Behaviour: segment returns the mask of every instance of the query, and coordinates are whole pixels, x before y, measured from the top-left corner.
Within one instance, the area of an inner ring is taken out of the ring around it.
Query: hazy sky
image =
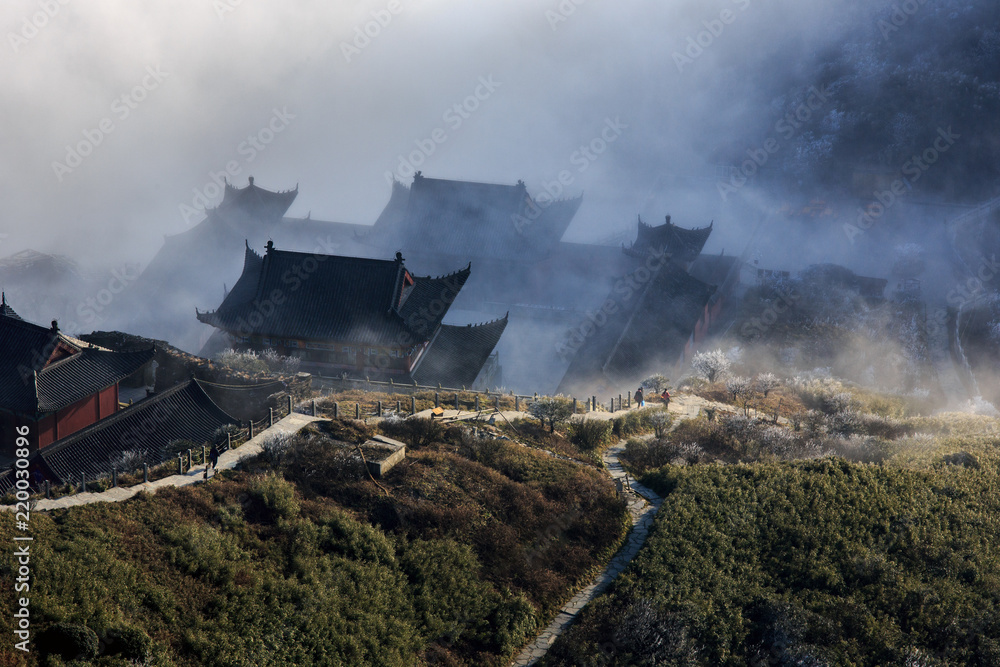
[[[777,120],[763,113],[757,127],[747,127],[747,104],[755,104],[761,77],[787,77],[791,83],[848,26],[875,27],[846,0],[810,2],[747,0],[598,2],[594,0],[474,2],[411,0],[335,3],[305,0],[217,0],[128,2],[124,0],[7,0],[0,11],[5,37],[0,53],[3,142],[0,160],[3,194],[0,257],[27,247],[85,258],[97,252],[109,262],[147,262],[167,234],[178,233],[197,221],[198,193],[214,194],[210,173],[232,168],[237,186],[251,176],[268,189],[301,188],[290,215],[371,224],[389,196],[386,175],[415,151],[426,176],[509,183],[523,178],[535,194],[566,170],[571,194],[585,193],[584,204],[568,234],[569,239],[599,240],[633,224],[637,211],[657,219],[671,211],[677,223],[698,227],[723,212],[712,181],[703,181],[709,197],[697,192],[706,155],[725,146],[744,147],[746,139]],[[717,220],[712,249],[726,242],[726,230],[747,221]],[[600,156],[579,151],[587,144],[604,150]],[[699,37],[706,48],[689,50]],[[697,54],[685,62],[675,54]],[[776,62],[775,54],[797,54]]]

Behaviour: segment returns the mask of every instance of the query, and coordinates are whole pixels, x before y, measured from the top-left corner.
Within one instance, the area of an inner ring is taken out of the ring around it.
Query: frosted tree
[[[661,374],[656,374],[647,378],[641,382],[641,386],[658,394],[660,394],[669,387],[670,379]]]
[[[736,376],[726,380],[726,388],[736,403],[742,407],[745,416],[748,416],[749,408],[755,397],[754,382],[749,378],[740,376]]]
[[[569,418],[572,413],[572,404],[569,398],[562,396],[547,397],[541,397],[529,405],[528,410],[529,414],[539,419],[543,428],[548,421],[550,428],[550,432],[554,432],[555,425]]]
[[[768,372],[758,374],[754,380],[754,384],[757,391],[763,394],[764,398],[767,398],[769,393],[775,389],[781,384],[779,379],[772,373]]]
[[[716,382],[726,375],[731,367],[731,363],[729,359],[720,348],[714,351],[699,353],[692,358],[692,368],[696,375],[712,383]]]

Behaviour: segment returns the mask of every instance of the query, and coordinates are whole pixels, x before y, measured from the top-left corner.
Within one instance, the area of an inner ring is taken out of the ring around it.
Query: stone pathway
[[[550,625],[537,636],[533,642],[524,647],[511,665],[525,667],[535,664],[545,654],[556,638],[570,627],[583,607],[605,591],[611,583],[625,568],[642,547],[652,527],[655,515],[662,503],[662,499],[654,492],[627,475],[619,459],[619,455],[625,449],[625,442],[621,441],[606,451],[603,457],[606,468],[616,482],[625,486],[633,528],[626,542],[598,577],[589,585],[577,593],[562,609]]]
[[[100,493],[79,493],[55,499],[40,499],[34,507],[36,511],[54,510],[100,502],[120,502],[128,499],[143,491],[154,493],[159,489],[166,487],[181,487],[203,482],[205,466],[200,465],[183,474],[163,478],[158,480],[129,487],[116,487]],[[297,433],[302,427],[321,418],[296,413],[292,413],[239,447],[223,453],[219,458],[218,469],[230,469],[235,467],[240,460],[260,454],[265,440],[275,435]],[[0,507],[4,511],[14,511],[15,506],[8,505]]]

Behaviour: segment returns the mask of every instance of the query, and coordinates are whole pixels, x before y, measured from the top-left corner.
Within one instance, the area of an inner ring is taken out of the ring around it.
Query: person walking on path
[[[637,407],[641,408],[645,406],[642,387],[639,387],[635,393],[635,398],[637,405]]]
[[[663,402],[665,407],[669,408],[670,396],[669,391],[665,388],[661,395],[661,398]]]
[[[209,476],[209,470],[213,468],[217,471],[217,467],[218,461],[220,454],[217,444],[213,444],[209,454],[209,463],[206,467],[204,477],[206,480]]]

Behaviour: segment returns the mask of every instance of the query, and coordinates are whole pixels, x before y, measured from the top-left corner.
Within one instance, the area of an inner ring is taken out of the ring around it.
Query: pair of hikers
[[[645,406],[645,402],[642,387],[639,387],[635,393],[635,399],[637,406],[641,408]],[[668,390],[664,389],[660,397],[663,401],[666,406],[669,406],[670,396]]]

